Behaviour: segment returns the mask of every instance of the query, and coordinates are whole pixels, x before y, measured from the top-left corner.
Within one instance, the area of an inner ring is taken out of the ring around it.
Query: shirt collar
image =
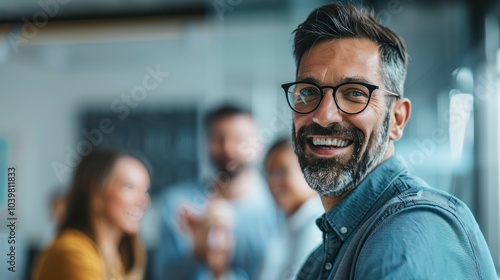
[[[375,203],[389,187],[392,181],[396,179],[400,174],[407,171],[407,167],[402,158],[398,157],[391,157],[383,162],[372,171],[368,175],[357,187],[328,212],[321,217],[317,219],[316,223],[323,232],[328,232],[335,231],[343,242],[358,225],[366,214]]]

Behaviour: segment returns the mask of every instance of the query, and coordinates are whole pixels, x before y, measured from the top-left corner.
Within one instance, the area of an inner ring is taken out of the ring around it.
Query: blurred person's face
[[[340,196],[352,190],[370,172],[384,159],[388,158],[389,127],[392,122],[391,115],[387,107],[388,97],[381,91],[375,90],[366,109],[358,114],[346,114],[339,110],[333,98],[332,90],[328,89],[319,107],[314,111],[308,114],[293,113],[293,137],[296,153],[308,184],[322,196]],[[297,81],[304,81],[311,80],[322,86],[327,85],[335,86],[346,81],[359,81],[385,88],[380,70],[381,66],[381,59],[378,47],[375,43],[367,39],[356,38],[331,40],[317,44],[303,55],[298,72]]]
[[[123,157],[117,160],[110,178],[108,186],[106,186],[104,198],[103,202],[104,206],[104,218],[110,225],[125,233],[136,233],[139,229],[140,223],[146,210],[150,202],[149,191],[150,180],[149,173],[143,164],[139,161],[130,157]]]
[[[295,154],[291,147],[283,147],[277,149],[269,154],[266,159],[265,166],[268,185],[272,195],[277,205],[288,215],[292,214],[309,198],[313,195],[315,195],[314,191],[310,188],[305,180]]]
[[[227,175],[232,176],[236,175],[250,163],[254,160],[255,156],[254,152],[251,147],[245,147],[245,145],[249,145],[251,138],[255,136],[255,125],[251,117],[247,115],[238,115],[220,118],[212,124],[208,137],[208,146],[210,158],[219,170],[222,171],[227,172]]]

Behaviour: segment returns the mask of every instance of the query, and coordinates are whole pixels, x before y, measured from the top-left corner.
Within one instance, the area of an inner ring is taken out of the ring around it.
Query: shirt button
[[[332,264],[329,262],[325,264],[325,268],[326,270],[330,270],[332,268]]]
[[[340,227],[340,231],[342,234],[346,234],[348,230],[346,227],[342,227],[341,229]]]

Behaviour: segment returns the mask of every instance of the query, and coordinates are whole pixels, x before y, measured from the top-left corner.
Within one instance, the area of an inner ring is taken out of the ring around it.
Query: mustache
[[[337,123],[334,123],[327,127],[324,127],[316,123],[311,124],[306,126],[301,127],[298,132],[296,137],[301,142],[305,140],[308,135],[319,135],[336,136],[356,141],[362,141],[364,137],[363,133],[358,129],[354,127],[346,127],[341,125]]]

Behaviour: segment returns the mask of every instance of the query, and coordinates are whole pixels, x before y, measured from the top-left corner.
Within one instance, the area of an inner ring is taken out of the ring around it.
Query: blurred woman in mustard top
[[[149,194],[150,176],[150,170],[145,162],[139,158],[122,151],[110,150],[98,150],[91,153],[83,158],[76,169],[68,199],[67,213],[56,238],[39,259],[34,275],[34,280],[55,280],[136,279],[142,279],[145,267],[145,251],[139,241],[137,234],[144,213],[150,202]]]

